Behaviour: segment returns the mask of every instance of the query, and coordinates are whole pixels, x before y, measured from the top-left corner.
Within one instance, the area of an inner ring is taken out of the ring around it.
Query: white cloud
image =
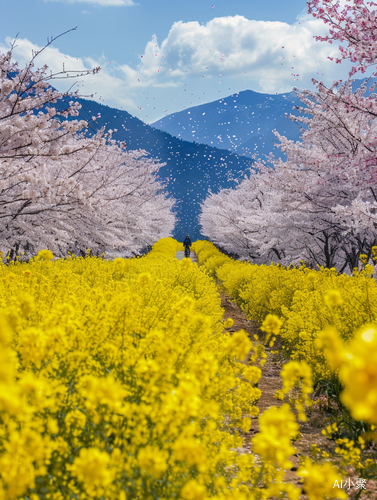
[[[249,20],[242,16],[214,18],[203,26],[198,22],[178,22],[173,25],[167,37],[159,45],[155,36],[147,45],[136,70],[127,66],[121,67],[129,79],[140,79],[141,84],[152,85],[164,77],[172,80],[186,78],[221,78],[238,78],[246,74],[249,80],[261,83],[264,91],[285,91],[295,85],[300,86],[300,82],[309,83],[311,78],[317,76],[315,68],[320,68],[319,77],[322,73],[335,78],[339,73],[339,67],[329,61],[328,57],[335,57],[339,54],[336,46],[314,41],[313,35],[326,34],[326,28],[321,22],[309,16],[300,16],[293,25],[282,22],[270,22]]]
[[[52,83],[56,88],[62,92],[66,91],[74,85],[73,90],[79,89],[79,94],[83,96],[88,96],[96,100],[101,100],[113,106],[129,109],[131,113],[137,111],[137,107],[134,103],[134,96],[125,90],[126,83],[123,76],[123,72],[118,69],[116,64],[110,63],[103,59],[96,60],[89,57],[81,58],[62,53],[56,48],[49,46],[44,49],[37,57],[35,63],[35,67],[41,67],[46,64],[49,70],[54,74],[61,73],[64,65],[64,70],[73,72],[75,78],[69,78],[64,74],[60,75]],[[17,39],[16,46],[13,51],[13,56],[19,63],[21,67],[29,62],[33,53],[40,51],[42,47],[36,45],[26,39]],[[91,69],[101,67],[101,70],[95,74],[87,74]],[[5,45],[0,44],[0,53],[8,49]],[[9,36],[6,40],[8,47],[13,40]]]
[[[97,5],[102,6],[132,6],[136,4],[131,0],[44,0],[47,1],[60,1],[73,4],[74,3],[88,3]]]

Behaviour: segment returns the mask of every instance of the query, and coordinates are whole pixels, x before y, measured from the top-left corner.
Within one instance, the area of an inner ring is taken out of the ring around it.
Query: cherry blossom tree
[[[307,221],[309,230],[313,235],[313,241],[318,242],[318,237],[323,243],[323,259],[312,256],[316,263],[322,263],[328,267],[336,265],[342,269],[346,262],[351,270],[357,263],[357,254],[366,252],[375,242],[375,228],[377,223],[375,183],[377,178],[376,163],[376,123],[374,116],[377,110],[374,96],[365,96],[367,84],[362,85],[356,92],[352,93],[352,82],[347,82],[335,90],[333,86],[330,90],[318,83],[317,93],[306,91],[298,94],[304,105],[300,110],[308,116],[295,119],[308,127],[302,132],[301,142],[296,144],[277,134],[281,148],[287,155],[287,162],[275,161],[275,167],[280,184],[287,196],[287,204],[294,206],[292,197],[301,200],[304,210],[300,210],[303,223]]]
[[[228,250],[244,255],[244,249],[252,249],[247,256],[264,261],[269,258],[286,264],[303,259],[312,265],[336,266],[338,270],[350,270],[357,265],[359,253],[369,253],[372,246],[376,244],[377,226],[377,195],[375,185],[377,178],[377,164],[376,151],[377,143],[376,116],[377,110],[376,95],[367,80],[354,92],[352,79],[344,83],[337,81],[328,89],[322,82],[313,80],[317,91],[295,91],[302,102],[299,116],[290,117],[302,126],[301,140],[295,143],[276,133],[280,147],[286,155],[286,161],[271,159],[271,169],[260,168],[257,177],[254,173],[232,193],[221,192],[205,201],[201,218],[205,234],[212,232],[211,238],[226,246],[224,235],[228,237]],[[327,0],[308,1],[309,11],[330,25],[329,36],[316,38],[331,43],[335,40],[342,42],[338,62],[348,58],[355,64],[351,72],[351,76],[375,63],[377,29],[374,3],[355,0],[345,7]],[[219,218],[219,210],[231,199],[235,206],[242,207],[242,217],[234,217],[230,206]],[[224,230],[223,226],[227,218],[232,218]],[[234,238],[242,232],[243,240]],[[210,216],[214,217],[209,227]]]
[[[336,81],[327,89],[323,83],[312,79],[318,91],[314,92],[296,90],[304,105],[299,111],[309,116],[298,118],[291,117],[306,127],[300,144],[295,144],[276,134],[280,141],[280,147],[287,153],[287,165],[276,165],[277,170],[296,169],[301,174],[296,190],[310,201],[310,219],[314,222],[315,234],[321,234],[321,241],[331,241],[331,260],[343,269],[345,261],[351,270],[356,264],[359,253],[368,253],[376,241],[377,213],[377,200],[375,188],[377,178],[376,163],[377,132],[376,127],[377,102],[373,84],[368,90],[369,80],[365,81],[359,88],[353,91],[354,82],[350,79],[344,83]],[[321,41],[341,41],[339,62],[349,58],[353,64],[350,77],[360,71],[364,74],[369,66],[375,66],[377,51],[377,34],[376,3],[357,0],[344,4],[327,0],[308,1],[309,12],[329,25],[329,36],[316,38]],[[326,255],[326,265],[329,265],[329,255]]]
[[[48,73],[48,67],[34,69],[35,58],[39,55],[34,53],[29,65],[22,69],[12,58],[12,48],[5,54],[0,55],[0,246],[3,251],[25,252],[31,254],[42,248],[48,248],[58,255],[64,255],[68,249],[75,252],[84,251],[88,248],[100,252],[129,255],[152,243],[161,237],[170,235],[176,220],[172,212],[173,200],[166,197],[163,184],[157,180],[157,173],[161,165],[148,158],[145,151],[126,152],[123,145],[111,140],[111,133],[106,134],[103,130],[91,137],[85,134],[88,122],[72,118],[78,116],[80,105],[71,98],[71,93],[61,94],[50,84],[56,77],[76,76],[64,70],[58,74]]]

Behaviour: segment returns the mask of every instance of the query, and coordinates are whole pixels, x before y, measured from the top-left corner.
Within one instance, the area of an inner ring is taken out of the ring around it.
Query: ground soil
[[[323,451],[329,453],[329,460],[336,464],[338,459],[334,451],[336,446],[334,442],[329,440],[322,435],[321,431],[325,427],[330,416],[324,410],[309,410],[308,421],[304,423],[300,422],[300,431],[301,437],[293,443],[297,453],[289,459],[293,464],[292,470],[287,473],[286,479],[300,487],[302,484],[301,479],[297,477],[296,472],[299,465],[301,456],[311,456],[311,445],[315,444]],[[279,406],[284,403],[274,397],[275,392],[281,388],[280,372],[285,361],[280,357],[271,353],[271,349],[265,346],[267,357],[266,363],[262,368],[262,376],[258,386],[262,393],[257,405],[261,414],[271,406]],[[249,337],[253,340],[256,333],[263,344],[263,333],[259,329],[257,323],[248,321],[245,315],[221,288],[221,284],[218,284],[222,305],[225,311],[224,319],[232,318],[234,322],[233,326],[226,331],[233,332],[243,329],[249,333]],[[237,450],[241,453],[250,453],[252,446],[251,439],[259,430],[259,422],[257,417],[252,419],[252,429],[244,436],[244,448]],[[377,481],[369,481],[367,485],[369,491],[365,491],[358,498],[362,500],[377,500]],[[350,500],[354,498],[357,492],[354,488],[348,492]],[[308,498],[303,492],[299,499],[303,500]],[[351,469],[347,477],[355,477]],[[273,351],[278,350],[279,345],[274,345]]]

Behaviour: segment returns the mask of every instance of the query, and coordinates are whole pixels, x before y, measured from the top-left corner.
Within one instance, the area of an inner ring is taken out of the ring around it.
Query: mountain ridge
[[[185,140],[224,148],[237,154],[241,154],[252,158],[255,154],[262,156],[273,151],[276,140],[273,129],[293,140],[298,140],[300,133],[300,128],[295,123],[288,119],[289,114],[293,114],[294,106],[302,104],[294,92],[273,95],[260,93],[250,90],[245,90],[215,101],[191,107],[169,115],[151,124],[151,126]],[[275,149],[274,154],[279,157],[283,156],[279,149]]]

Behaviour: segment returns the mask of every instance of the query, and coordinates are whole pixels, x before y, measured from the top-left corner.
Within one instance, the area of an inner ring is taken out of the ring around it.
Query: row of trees
[[[111,140],[111,134],[102,130],[91,136],[87,135],[88,122],[77,119],[80,105],[72,99],[73,93],[61,94],[51,85],[56,78],[78,76],[64,70],[58,74],[51,74],[46,67],[35,69],[35,60],[39,53],[34,54],[24,69],[12,58],[12,47],[8,52],[0,55],[0,249],[4,252],[31,255],[43,248],[49,248],[57,255],[64,255],[68,250],[77,253],[90,249],[97,253],[130,255],[164,237],[169,236],[174,227],[175,217],[172,211],[174,200],[167,197],[163,184],[156,178],[161,165],[148,158],[145,151],[125,151],[125,145]]]
[[[273,261],[288,264],[303,259],[312,265],[336,266],[339,271],[350,270],[357,266],[360,253],[371,254],[371,247],[377,243],[377,121],[377,96],[370,84],[376,74],[354,91],[351,77],[358,71],[364,72],[377,61],[377,36],[376,3],[354,0],[345,6],[330,0],[313,0],[308,2],[309,12],[329,25],[329,36],[316,38],[322,41],[341,42],[339,63],[345,59],[351,59],[353,66],[347,82],[336,81],[330,88],[315,80],[316,91],[295,91],[303,103],[298,117],[291,116],[302,128],[301,140],[295,143],[276,133],[281,150],[286,154],[286,160],[270,158],[267,162],[257,164],[255,170],[233,190],[224,190],[209,196],[203,204],[200,220],[203,234],[229,252],[261,262]]]

